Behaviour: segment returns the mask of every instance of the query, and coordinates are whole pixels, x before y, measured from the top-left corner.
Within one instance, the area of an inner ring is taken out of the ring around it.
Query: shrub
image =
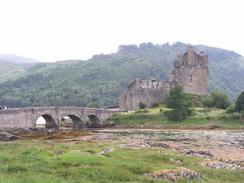
[[[165,114],[169,120],[176,121],[182,121],[186,119],[188,115],[186,111],[177,109],[172,109],[174,110],[166,111]]]
[[[203,96],[192,94],[186,94],[187,98],[188,96],[189,101],[191,101],[192,107],[202,107],[206,106],[204,102],[206,101],[207,98],[208,100],[208,96]]]
[[[152,106],[152,108],[155,108],[159,106],[159,103],[154,103]]]
[[[243,121],[244,121],[244,112],[243,110],[240,114],[240,120]]]
[[[204,107],[209,107],[211,102],[211,97],[209,96],[205,96],[207,97],[203,98],[202,103]]]
[[[145,109],[144,108],[143,113],[149,113],[149,111]]]
[[[145,109],[146,108],[146,104],[142,102],[139,102],[139,108],[141,109]]]
[[[236,114],[232,114],[231,116],[231,120],[240,120],[241,116]]]
[[[139,110],[135,111],[135,114],[145,113],[149,113],[149,111],[145,109],[143,110]]]
[[[206,117],[207,120],[210,120],[213,119],[209,116]]]
[[[233,105],[228,106],[226,109],[226,113],[234,113],[236,111],[235,106],[236,105],[231,104]]]
[[[228,96],[226,94],[219,92],[212,92],[210,98],[206,99],[205,101],[208,107],[213,107],[222,109],[226,109],[230,104],[229,99],[228,101]]]
[[[244,111],[244,91],[242,91],[240,95],[238,97],[235,105],[237,106],[235,106],[236,110],[240,112],[240,111]]]
[[[186,95],[183,91],[183,89],[181,86],[177,85],[176,87],[171,90],[167,99],[166,102],[167,107],[171,108],[172,110],[167,112],[166,114],[169,120],[180,121],[181,121],[187,118],[191,113],[190,105],[191,107],[190,97]]]

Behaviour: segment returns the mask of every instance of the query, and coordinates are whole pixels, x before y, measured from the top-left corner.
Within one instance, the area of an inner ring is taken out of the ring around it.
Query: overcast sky
[[[163,43],[168,42],[172,43],[179,41],[194,44],[202,44],[229,49],[244,55],[244,0],[128,0],[0,0],[0,54],[15,54],[30,57],[44,61],[52,61],[70,59],[86,59],[95,54],[115,52],[120,44],[138,44],[142,42]]]

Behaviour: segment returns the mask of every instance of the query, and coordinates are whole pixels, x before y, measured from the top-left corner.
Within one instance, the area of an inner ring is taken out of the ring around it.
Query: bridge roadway
[[[85,123],[89,121],[89,127],[98,127],[103,124],[103,122],[119,110],[111,109],[94,108],[76,107],[31,107],[29,108],[20,108],[0,109],[0,129],[24,128],[36,128],[36,122],[39,117],[43,117],[46,122],[46,128],[54,128],[58,129],[61,125],[61,121],[63,118],[68,116],[72,121],[74,130],[78,130],[86,127],[88,125]]]

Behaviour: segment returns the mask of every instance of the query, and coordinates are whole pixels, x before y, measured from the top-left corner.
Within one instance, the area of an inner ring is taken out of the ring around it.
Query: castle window
[[[190,82],[194,81],[193,80],[193,76],[191,74],[190,76]]]

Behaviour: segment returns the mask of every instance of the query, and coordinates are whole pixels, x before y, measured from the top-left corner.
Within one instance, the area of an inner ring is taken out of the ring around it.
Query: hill
[[[12,79],[16,79],[24,75],[27,69],[29,68],[34,64],[25,63],[19,64],[11,62],[9,62],[4,60],[0,60],[0,66],[1,64],[0,71],[0,83],[2,83]]]
[[[40,63],[40,61],[30,58],[19,56],[17,55],[4,54],[0,55],[0,66],[1,64],[0,71],[0,83],[13,79],[16,79],[22,76],[27,70],[29,68],[34,65],[38,63]]]
[[[40,61],[35,59],[21,56],[8,54],[1,54],[0,56],[0,60],[6,61],[9,62],[18,64],[27,63],[39,63]]]
[[[113,54],[103,55],[96,55],[92,58],[86,61],[70,61],[51,63],[40,63],[28,69],[23,76],[15,80],[4,83],[0,85],[0,104],[11,106],[54,106],[58,105],[75,106],[88,106],[92,107],[107,106],[117,106],[119,94],[128,86],[129,81],[137,77],[145,78],[155,77],[159,79],[168,79],[173,66],[174,60],[177,54],[186,51],[187,45],[183,43],[155,45],[150,43],[143,43],[139,45],[124,45],[120,46],[117,52]],[[209,87],[210,91],[217,89],[226,92],[233,100],[244,88],[244,60],[242,56],[232,51],[200,45],[195,45],[196,50],[205,50],[209,56],[209,69],[210,73],[209,80]]]

